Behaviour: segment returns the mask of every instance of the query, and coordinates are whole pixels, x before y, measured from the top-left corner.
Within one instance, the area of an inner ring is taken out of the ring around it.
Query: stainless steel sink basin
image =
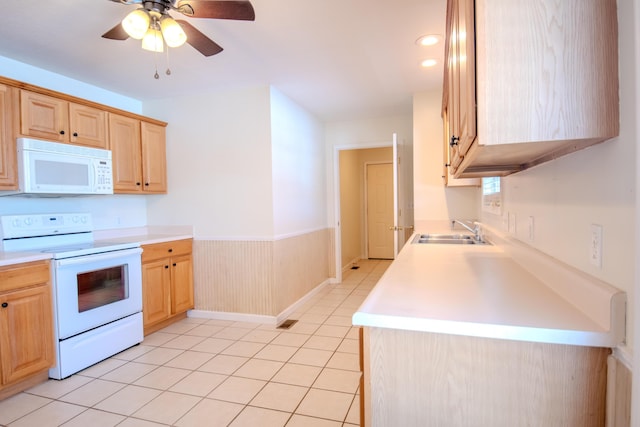
[[[475,236],[462,234],[419,234],[414,237],[412,241],[413,244],[446,244],[479,245],[486,245],[491,243],[484,240],[477,239]]]

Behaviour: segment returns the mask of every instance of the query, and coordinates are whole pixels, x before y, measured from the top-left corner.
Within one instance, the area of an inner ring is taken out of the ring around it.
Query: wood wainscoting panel
[[[623,362],[616,357],[614,351],[614,355],[609,356],[608,362],[609,364],[609,382],[607,411],[607,420],[606,427],[631,427],[631,408],[632,372]]]
[[[275,304],[275,314],[280,313],[311,291],[317,286],[329,278],[329,243],[327,230],[323,229],[292,237],[278,240],[274,242],[274,267],[273,300]]]
[[[274,306],[271,294],[273,286],[273,241],[230,241],[194,240],[193,256],[194,260],[194,297],[196,310],[272,315]]]
[[[194,297],[196,310],[276,316],[331,277],[330,272],[334,264],[332,241],[333,231],[329,229],[323,229],[272,241],[236,241],[194,240],[193,252],[194,276]]]
[[[473,427],[480,426],[503,427],[532,426],[557,427],[602,427],[605,421],[606,365],[609,349],[503,340],[395,330],[383,328],[369,328],[369,348],[365,350],[365,363],[371,365],[365,370],[370,386],[370,425],[374,427],[402,426],[407,427]]]

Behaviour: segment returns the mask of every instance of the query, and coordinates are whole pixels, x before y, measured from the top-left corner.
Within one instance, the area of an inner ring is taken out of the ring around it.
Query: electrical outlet
[[[591,233],[589,253],[590,260],[590,264],[600,268],[602,267],[602,241],[603,233],[602,226],[597,224],[591,224],[590,234]]]
[[[528,237],[529,241],[534,241],[534,231],[535,233],[534,224],[534,218],[533,216],[529,216],[528,221]]]

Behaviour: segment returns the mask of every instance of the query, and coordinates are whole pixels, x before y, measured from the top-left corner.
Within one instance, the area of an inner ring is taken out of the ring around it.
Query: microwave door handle
[[[95,254],[86,256],[81,256],[58,260],[55,261],[58,267],[68,266],[72,265],[83,264],[89,261],[101,261],[120,258],[125,257],[129,255],[142,254],[142,248],[132,248],[134,249],[112,251],[99,254]]]

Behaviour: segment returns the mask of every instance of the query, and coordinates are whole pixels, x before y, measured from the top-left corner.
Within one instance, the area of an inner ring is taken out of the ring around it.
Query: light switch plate
[[[517,233],[517,222],[516,213],[514,212],[509,212],[508,215],[508,230],[510,234],[516,235]]]

